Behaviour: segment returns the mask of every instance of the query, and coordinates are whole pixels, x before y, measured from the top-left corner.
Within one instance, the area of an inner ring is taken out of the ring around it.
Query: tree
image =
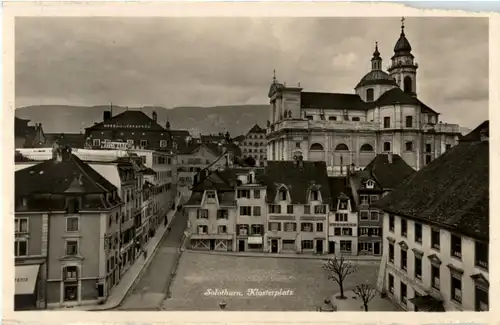
[[[251,156],[247,156],[249,157],[245,158],[244,162],[249,166],[254,167],[256,164],[256,160]]]
[[[357,285],[353,290],[354,293],[362,300],[365,311],[368,311],[368,303],[375,297],[376,293],[376,291],[374,287],[369,284],[360,284],[362,285]]]
[[[345,278],[349,275],[356,272],[357,270],[354,264],[349,261],[345,260],[342,254],[339,259],[336,255],[333,259],[329,259],[323,266],[324,270],[328,272],[328,278],[333,280],[339,285],[340,289],[340,294],[339,299],[347,299],[344,295],[344,288],[343,286]]]

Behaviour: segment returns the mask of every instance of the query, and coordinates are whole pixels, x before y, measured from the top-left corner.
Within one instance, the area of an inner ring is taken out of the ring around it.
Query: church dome
[[[394,79],[387,73],[381,70],[373,70],[369,72],[360,80],[360,81],[355,88],[372,85],[389,85],[398,86]]]

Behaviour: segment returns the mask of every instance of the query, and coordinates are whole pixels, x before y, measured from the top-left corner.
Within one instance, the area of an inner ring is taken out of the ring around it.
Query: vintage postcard
[[[493,15],[418,10],[395,5],[353,4],[106,3],[72,4],[7,4],[4,22],[4,128],[15,137],[4,137],[4,309],[6,322],[37,323],[106,322],[228,323],[245,322],[385,322],[422,323],[464,320],[487,323],[493,321],[494,281],[489,275],[494,268],[490,234],[490,106],[498,102],[498,91],[490,87],[499,73],[493,43],[499,43]]]

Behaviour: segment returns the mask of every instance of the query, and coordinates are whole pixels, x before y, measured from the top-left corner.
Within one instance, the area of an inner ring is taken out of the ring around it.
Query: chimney
[[[156,123],[157,121],[157,114],[154,110],[152,113],[152,118]]]
[[[389,154],[388,152],[388,160],[389,164],[392,164],[393,162],[393,155],[391,151]]]
[[[103,121],[105,121],[111,118],[112,116],[111,111],[105,110],[103,113]]]

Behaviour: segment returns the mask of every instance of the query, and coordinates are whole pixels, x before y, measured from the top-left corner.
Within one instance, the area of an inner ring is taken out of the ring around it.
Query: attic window
[[[314,201],[318,201],[319,199],[319,191],[317,190],[312,190],[311,193],[311,200]]]
[[[279,199],[282,201],[286,201],[287,199],[287,191],[283,189],[280,189],[279,194]]]
[[[374,182],[372,180],[368,180],[366,183],[366,188],[373,189],[374,185]]]
[[[343,200],[339,200],[339,210],[347,210],[348,206],[348,201],[344,199]]]
[[[213,191],[207,191],[206,193],[207,199],[215,199],[215,192]]]

